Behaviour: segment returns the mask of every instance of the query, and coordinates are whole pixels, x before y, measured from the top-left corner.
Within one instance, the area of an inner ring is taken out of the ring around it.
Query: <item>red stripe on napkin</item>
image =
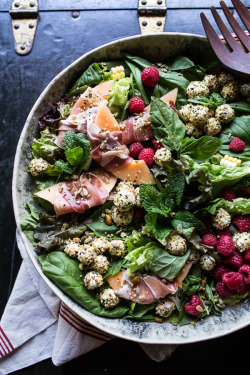
[[[1,327],[0,328],[0,355],[3,356],[11,352],[14,348],[11,343],[10,341]]]

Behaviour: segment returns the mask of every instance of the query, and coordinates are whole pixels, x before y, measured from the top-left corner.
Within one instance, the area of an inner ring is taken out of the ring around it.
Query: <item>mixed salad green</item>
[[[38,253],[44,274],[75,301],[96,315],[114,318],[128,318],[143,321],[166,321],[179,325],[192,324],[212,314],[221,315],[223,309],[248,300],[250,277],[250,83],[223,70],[209,49],[199,55],[199,65],[185,56],[179,56],[166,62],[154,64],[140,57],[125,54],[120,61],[94,63],[88,67],[60,101],[53,104],[52,109],[39,120],[40,137],[32,142],[32,158],[27,169],[35,180],[34,205],[26,204],[28,213],[21,218],[21,228]]]

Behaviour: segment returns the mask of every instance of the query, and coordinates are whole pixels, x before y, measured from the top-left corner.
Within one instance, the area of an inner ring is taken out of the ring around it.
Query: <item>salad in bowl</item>
[[[40,135],[32,140],[32,160],[27,160],[28,173],[33,177],[36,187],[32,194],[34,205],[27,204],[28,213],[21,218],[21,228],[35,248],[42,266],[42,272],[77,303],[90,312],[101,317],[120,318],[149,322],[169,322],[175,325],[193,324],[211,315],[221,316],[223,310],[241,302],[246,303],[249,297],[250,271],[250,84],[243,79],[224,71],[215,59],[206,59],[210,52],[205,51],[201,66],[183,55],[154,64],[140,57],[124,53],[122,60],[95,62],[88,67],[69,90],[38,120]]]

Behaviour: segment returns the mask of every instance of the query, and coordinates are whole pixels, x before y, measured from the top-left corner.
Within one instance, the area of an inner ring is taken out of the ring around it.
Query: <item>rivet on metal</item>
[[[147,26],[147,22],[145,21],[143,21],[142,24],[143,26]]]
[[[157,21],[157,26],[161,26],[162,24],[162,22],[161,21]]]
[[[19,1],[18,3],[17,1],[14,5],[15,7],[19,7],[20,5]]]
[[[34,2],[30,2],[30,6],[33,7],[35,6],[35,3]]]
[[[72,17],[74,18],[78,18],[80,14],[80,12],[78,11],[72,11]]]
[[[157,0],[157,4],[160,5],[162,4],[162,0]]]
[[[15,24],[14,27],[15,29],[19,29],[19,24]]]
[[[146,5],[147,3],[147,1],[146,0],[142,0],[141,3],[142,5]]]
[[[20,46],[21,50],[25,50],[25,46],[21,46],[21,48]]]
[[[29,25],[29,28],[33,28],[34,26],[33,22],[32,24],[31,22]]]

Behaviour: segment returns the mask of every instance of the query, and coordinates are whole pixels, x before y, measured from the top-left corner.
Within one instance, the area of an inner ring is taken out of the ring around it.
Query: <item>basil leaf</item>
[[[71,175],[72,173],[73,175],[74,171],[70,166],[69,163],[67,163],[61,160],[57,160],[59,161],[56,161],[55,166],[59,167],[60,169],[61,167],[61,171]]]
[[[71,90],[70,93],[66,94],[66,98],[67,97],[77,96],[80,95],[84,93],[88,87],[89,86],[85,85],[84,86],[74,89]]]
[[[188,58],[184,56],[180,56],[176,57],[172,63],[173,64],[168,65],[168,69],[172,71],[180,71],[194,67],[195,64]]]
[[[182,148],[181,152],[190,156],[194,161],[198,162],[202,162],[209,159],[220,149],[222,142],[218,138],[209,136],[204,136],[198,139],[184,139],[182,142]]]
[[[194,227],[198,230],[200,230],[204,228],[204,224],[191,213],[192,212],[186,211],[180,211],[176,213],[175,217],[171,222],[172,225],[176,230],[178,226],[180,226],[185,229],[185,228],[189,228]]]
[[[239,101],[241,102],[230,103],[230,106],[237,112],[239,112],[249,114],[250,112],[250,103],[246,101]]]
[[[94,86],[99,84],[103,79],[103,72],[99,65],[96,63],[94,63],[87,68],[82,75],[75,83],[71,89],[69,93],[71,95],[73,90],[78,89],[86,85],[89,86]]]
[[[145,104],[148,105],[149,103],[149,101],[145,90],[143,84],[141,80],[141,69],[138,68],[138,67],[127,60],[125,58],[125,61],[127,65],[131,71],[135,81],[138,89]]]
[[[185,126],[181,121],[178,116],[168,105],[168,104],[157,98],[153,97],[151,101],[150,111],[151,125],[154,132],[155,137],[167,148],[171,150],[179,150],[181,146],[181,143],[185,136]]]
[[[126,262],[127,261],[123,258],[124,259],[117,259],[113,260],[110,264],[110,266],[107,272],[103,277],[104,279],[111,275],[115,275],[120,271],[122,267]]]
[[[92,313],[100,316],[104,316],[112,318],[122,318],[129,310],[129,308],[121,305],[107,311],[100,303],[96,292],[88,290],[84,287],[83,280],[84,273],[79,268],[79,261],[69,258],[64,252],[52,252],[47,256],[41,258],[42,268],[43,273],[76,302]]]
[[[189,257],[190,253],[190,249],[182,256],[175,256],[170,254],[165,250],[156,249],[153,256],[151,263],[149,266],[149,269],[160,277],[170,281],[173,281],[174,279],[178,274],[184,266]]]

